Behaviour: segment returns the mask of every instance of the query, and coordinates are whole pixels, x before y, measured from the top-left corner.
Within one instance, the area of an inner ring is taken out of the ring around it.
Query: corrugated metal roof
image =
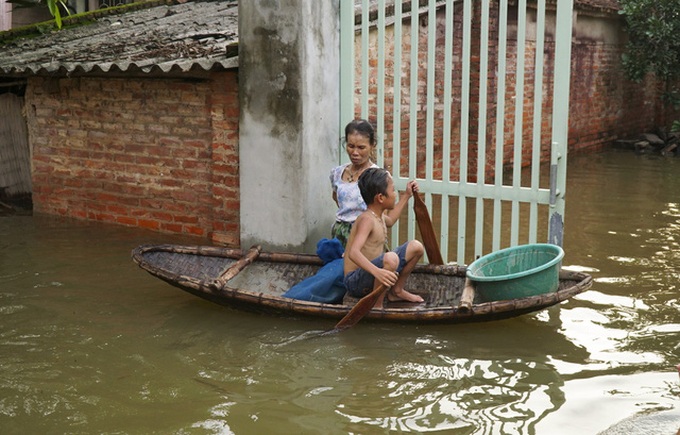
[[[10,40],[11,31],[0,35],[0,75],[8,76],[51,75],[70,75],[76,73],[121,72],[148,73],[161,72],[185,72],[198,69],[207,70],[238,67],[238,9],[236,1],[217,0],[162,4],[152,3],[153,7],[116,14],[96,13],[81,16],[81,24],[35,37],[16,37]]]

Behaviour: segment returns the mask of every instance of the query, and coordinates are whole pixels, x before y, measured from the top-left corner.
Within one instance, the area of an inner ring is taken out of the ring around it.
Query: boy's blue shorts
[[[344,278],[344,284],[349,295],[356,298],[362,298],[372,291],[374,286],[374,276],[368,272],[360,268],[359,268],[347,274]],[[406,250],[408,243],[407,242],[392,250],[399,256],[399,264],[397,270],[398,273],[402,271],[406,264]],[[370,262],[380,268],[383,268],[383,261],[384,253]]]

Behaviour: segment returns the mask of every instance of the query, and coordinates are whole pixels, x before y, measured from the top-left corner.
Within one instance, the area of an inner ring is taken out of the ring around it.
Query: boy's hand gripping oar
[[[414,210],[417,222],[423,241],[424,247],[428,257],[430,264],[440,265],[444,264],[441,254],[436,235],[434,231],[427,207],[417,192],[414,192]]]
[[[373,307],[379,298],[388,288],[383,283],[370,293],[359,300],[354,306],[336,325],[333,331],[339,331],[347,329],[353,326],[361,320]]]

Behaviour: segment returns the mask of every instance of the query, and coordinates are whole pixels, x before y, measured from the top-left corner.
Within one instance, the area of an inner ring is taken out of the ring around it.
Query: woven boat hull
[[[322,265],[321,260],[315,255],[262,252],[247,261],[242,260],[248,251],[206,246],[156,245],[142,245],[132,251],[133,261],[150,274],[192,294],[219,304],[244,309],[287,315],[300,315],[340,319],[346,315],[356,301],[346,297],[343,304],[330,304],[304,301],[281,297],[289,288],[306,278],[315,274]],[[540,310],[559,303],[590,288],[593,279],[588,275],[576,272],[560,271],[560,284],[557,292],[517,299],[500,301],[482,301],[478,295],[473,297],[470,304],[461,304],[465,282],[465,267],[450,265],[418,265],[409,278],[407,285],[408,291],[419,294],[425,299],[425,304],[412,304],[401,302],[386,302],[384,309],[373,309],[366,315],[366,319],[400,322],[429,323],[456,323],[504,319]],[[219,281],[227,275],[229,279]]]

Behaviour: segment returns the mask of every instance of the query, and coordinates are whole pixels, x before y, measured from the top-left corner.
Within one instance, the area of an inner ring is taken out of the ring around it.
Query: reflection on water
[[[319,335],[333,326],[329,321],[265,316],[231,310],[188,295],[142,272],[130,260],[130,250],[140,243],[197,242],[155,233],[40,216],[0,217],[0,427],[3,433],[337,433],[436,432],[458,434],[555,434],[596,433],[639,412],[677,411],[680,386],[674,366],[680,362],[679,237],[680,218],[678,160],[611,152],[569,159],[564,266],[594,275],[593,289],[546,311],[506,321],[454,326],[423,326],[365,323],[338,334]]]

